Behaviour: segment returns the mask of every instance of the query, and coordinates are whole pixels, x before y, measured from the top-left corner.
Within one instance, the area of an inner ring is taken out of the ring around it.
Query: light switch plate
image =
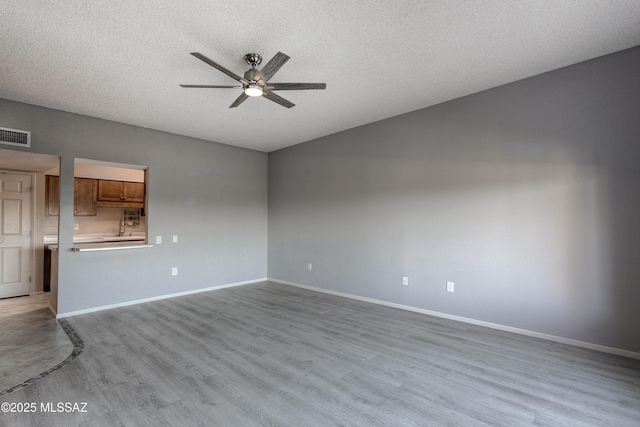
[[[446,281],[446,288],[447,292],[454,292],[454,282],[452,282],[448,281],[447,283]]]
[[[177,243],[178,241],[178,237],[177,235],[173,235],[173,243]]]

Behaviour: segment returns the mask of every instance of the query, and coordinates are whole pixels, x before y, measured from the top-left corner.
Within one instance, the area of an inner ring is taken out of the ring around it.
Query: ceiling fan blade
[[[271,90],[297,90],[318,89],[326,89],[326,83],[271,83],[266,86]]]
[[[203,55],[197,52],[190,53],[197,58],[217,69],[232,78],[236,80],[246,84],[247,82],[246,80],[231,71],[220,65]]]
[[[248,94],[247,96],[243,91],[238,98],[228,107],[230,108],[234,108],[238,106],[248,98]]]
[[[254,78],[254,80],[258,81],[261,79],[266,83],[290,58],[289,56],[281,52],[278,52],[258,73]]]
[[[270,100],[287,108],[292,108],[295,104],[278,95],[274,93],[266,90],[262,96]]]
[[[233,86],[227,85],[195,85],[181,84],[178,86],[180,86],[184,88],[238,88],[243,87],[240,85]]]

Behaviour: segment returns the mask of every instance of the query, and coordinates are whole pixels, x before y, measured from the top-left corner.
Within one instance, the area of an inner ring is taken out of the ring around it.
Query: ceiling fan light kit
[[[264,92],[261,86],[257,84],[248,84],[244,89],[244,93],[249,96],[252,97],[257,97],[262,96]]]
[[[295,104],[272,92],[278,90],[302,90],[317,89],[322,90],[327,88],[325,83],[268,83],[272,76],[291,58],[285,54],[279,51],[260,71],[256,67],[262,63],[261,55],[254,53],[249,53],[244,56],[245,61],[252,67],[245,72],[243,77],[241,77],[198,52],[191,52],[192,55],[227,75],[240,83],[240,86],[216,85],[191,85],[181,84],[180,86],[184,88],[241,88],[244,90],[237,99],[231,104],[229,108],[234,108],[241,104],[247,97],[258,97],[262,96],[276,103],[288,108],[292,108]]]

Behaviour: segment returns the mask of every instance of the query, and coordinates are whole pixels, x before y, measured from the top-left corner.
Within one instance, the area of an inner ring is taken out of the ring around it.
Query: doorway
[[[42,294],[43,290],[44,274],[45,225],[55,228],[57,234],[58,222],[56,217],[55,223],[45,224],[44,209],[44,176],[46,171],[59,167],[61,157],[51,155],[30,153],[16,149],[0,149],[0,242],[0,284],[0,298],[6,298],[10,296]],[[17,302],[23,298],[10,298],[5,300],[4,307],[13,301]]]

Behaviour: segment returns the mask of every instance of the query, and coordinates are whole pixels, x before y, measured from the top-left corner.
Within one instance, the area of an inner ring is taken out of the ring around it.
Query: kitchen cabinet
[[[134,208],[144,208],[145,192],[145,183],[82,178],[74,178],[74,216],[97,216],[97,207]],[[45,185],[45,216],[59,216],[59,209],[60,180],[58,176],[46,176]]]
[[[48,245],[45,245],[44,250],[44,260],[43,283],[43,292],[50,292],[51,276],[51,250]]]
[[[137,202],[144,203],[145,199],[145,184],[137,182],[123,182],[123,192],[125,200],[132,202]]]
[[[98,180],[98,206],[113,207],[123,207],[142,208],[144,204],[145,194],[145,184],[137,182],[116,181],[108,180]]]
[[[97,179],[74,178],[74,216],[97,216]],[[45,185],[45,216],[59,216],[59,211],[60,180],[58,176],[46,176]]]
[[[59,198],[60,190],[59,177],[55,176],[47,175],[45,182],[45,216],[59,216]]]
[[[74,216],[97,216],[97,189],[98,183],[96,179],[78,178],[74,178]]]

